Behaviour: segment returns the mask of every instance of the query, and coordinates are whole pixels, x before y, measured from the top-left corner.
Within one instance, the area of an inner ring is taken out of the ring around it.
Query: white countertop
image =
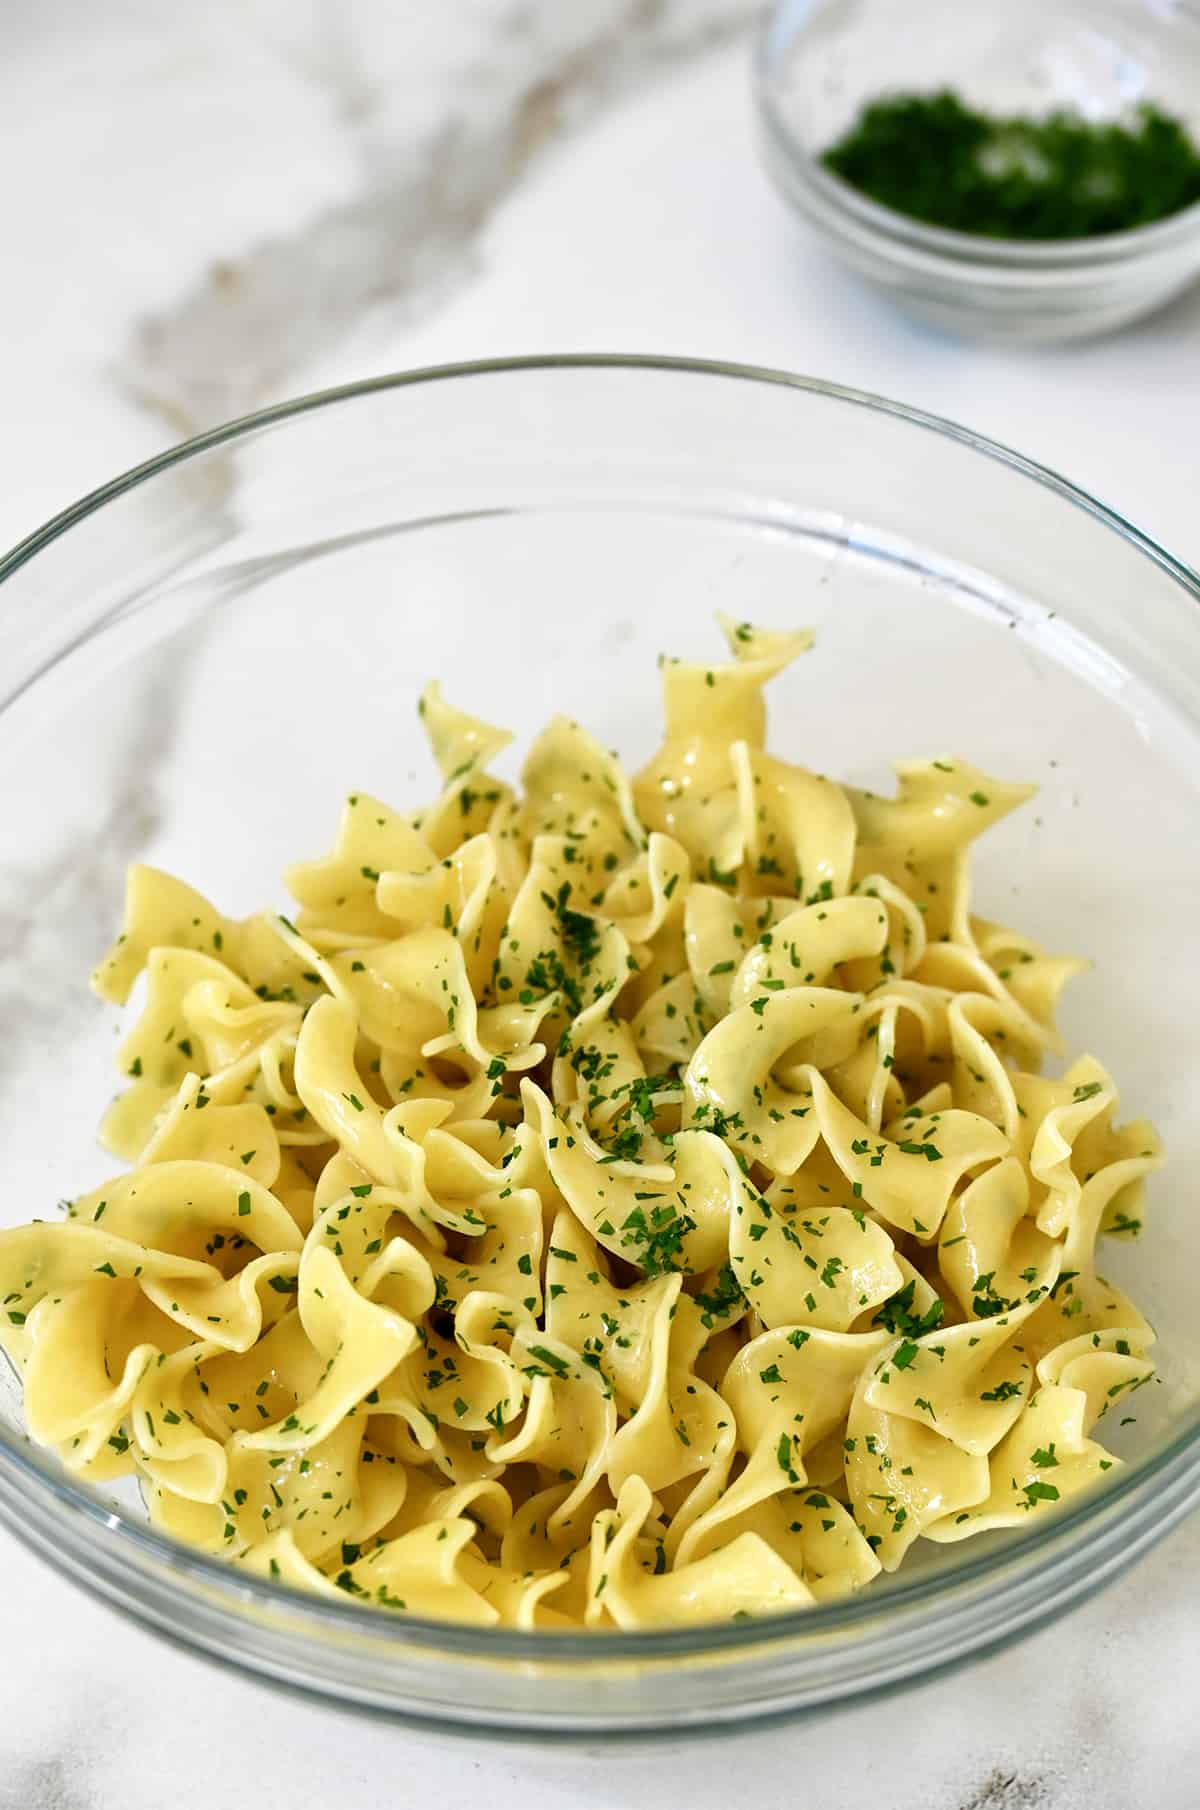
[[[1195,446],[1200,378],[1200,291],[1111,342],[1020,353],[951,343],[907,322],[835,269],[790,220],[758,169],[753,146],[743,0],[460,0],[456,7],[233,0],[169,12],[148,0],[48,0],[0,22],[8,251],[0,300],[0,542],[10,542],[83,491],[187,432],[269,400],[388,369],[509,352],[612,349],[693,354],[783,366],[866,387],[948,414],[1067,472],[1194,563],[1200,560]],[[643,1804],[725,1810],[740,1778],[756,1803],[806,1810],[1194,1810],[1200,1800],[1200,1522],[1192,1521],[1101,1598],[1010,1652],[886,1702],[722,1743],[607,1751],[442,1741],[300,1705],[171,1650],[82,1597],[2,1534],[0,1810],[149,1810],[250,1804],[265,1787],[294,1810],[361,1810],[487,1795],[494,1804],[608,1810]]]

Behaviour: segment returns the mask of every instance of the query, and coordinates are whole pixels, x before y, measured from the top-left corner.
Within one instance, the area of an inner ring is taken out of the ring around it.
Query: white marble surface
[[[517,351],[618,349],[700,354],[782,365],[873,388],[960,418],[1068,472],[1195,562],[1200,559],[1195,450],[1200,379],[1200,293],[1114,340],[1055,352],[1017,353],[951,344],[907,323],[835,270],[786,218],[754,161],[742,0],[394,0],[219,0],[185,11],[142,0],[47,0],[0,19],[6,257],[0,296],[0,540],[11,541],[82,491],[189,430],[279,396],[399,366]],[[1193,1810],[1200,1801],[1200,1524],[1189,1524],[1101,1599],[1012,1652],[883,1704],[722,1744],[602,1753],[441,1742],[303,1707],[163,1647],[86,1600],[0,1535],[0,1810],[152,1810],[250,1801],[250,1779],[298,1810],[360,1810],[486,1795],[495,1803],[575,1810],[725,1805],[740,1786],[762,1804],[881,1810]]]

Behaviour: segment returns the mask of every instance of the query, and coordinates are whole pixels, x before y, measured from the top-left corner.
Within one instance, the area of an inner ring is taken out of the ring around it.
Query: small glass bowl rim
[[[1040,1554],[1054,1567],[1079,1567],[1090,1554],[1110,1565],[1123,1502],[1148,1509],[1147,1490],[1158,1481],[1171,1491],[1163,1532],[1200,1496],[1200,1407],[1197,1401],[1147,1457],[1125,1464],[1115,1479],[1086,1493],[1036,1527],[940,1571],[897,1578],[833,1602],[743,1621],[636,1631],[525,1631],[387,1614],[348,1598],[344,1603],[254,1574],[186,1544],[123,1512],[85,1483],[79,1485],[25,1435],[14,1439],[0,1424],[0,1472],[31,1488],[29,1507],[46,1491],[50,1513],[67,1511],[93,1526],[117,1569],[135,1579],[139,1558],[191,1579],[236,1616],[252,1607],[292,1609],[332,1632],[365,1634],[384,1649],[431,1648],[480,1660],[542,1661],[575,1669],[617,1661],[646,1662],[771,1649],[798,1640],[823,1641],[877,1618],[887,1610],[913,1609],[988,1583],[1027,1579]],[[498,357],[400,371],[313,392],[243,415],[163,450],[81,497],[16,544],[0,561],[0,586],[53,542],[110,502],[189,459],[316,411],[386,392],[473,378],[564,371],[633,371],[732,380],[790,389],[886,415],[953,441],[1039,484],[1114,532],[1157,565],[1200,605],[1200,575],[1115,511],[1047,466],[947,418],[863,390],[765,366],[696,358],[599,352]],[[1,712],[78,645],[73,637],[34,674],[0,699]],[[6,1513],[3,1520],[19,1538],[23,1528]],[[236,1651],[225,1662],[244,1665]]]
[[[996,283],[1040,277],[1048,288],[1093,278],[1106,268],[1165,257],[1193,244],[1200,260],[1200,200],[1160,220],[1134,228],[1077,239],[1021,240],[972,234],[932,225],[877,202],[822,165],[819,153],[813,153],[798,138],[776,96],[774,77],[782,57],[804,33],[808,19],[801,19],[785,34],[792,10],[785,3],[773,5],[758,28],[752,64],[754,96],[762,128],[805,195],[799,204],[812,203],[823,224],[833,231],[857,230],[857,237],[894,257],[952,276]],[[1200,32],[1200,8],[1188,0],[1177,0],[1169,22]],[[816,12],[816,0],[809,0],[809,12]]]

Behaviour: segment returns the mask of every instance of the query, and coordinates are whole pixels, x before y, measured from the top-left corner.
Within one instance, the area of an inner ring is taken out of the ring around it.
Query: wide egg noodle
[[[1084,966],[972,911],[970,846],[1030,793],[951,756],[900,765],[894,797],[843,786],[767,751],[764,687],[812,638],[728,620],[724,662],[663,661],[663,747],[633,779],[585,726],[559,715],[532,744],[516,790],[490,771],[511,737],[427,687],[420,708],[442,785],[429,807],[404,813],[364,792],[347,799],[330,853],[289,869],[290,908],[233,920],[183,882],[146,865],[129,871],[124,929],[92,978],[104,999],[140,1004],[116,1057],[123,1085],[102,1134],[128,1171],[67,1204],[66,1217],[0,1231],[0,1345],[22,1378],[29,1432],[84,1480],[136,1477],[155,1525],[254,1574],[398,1613],[528,1630],[653,1628],[770,1614],[848,1595],[902,1564],[912,1544],[1032,1525],[1118,1465],[1097,1436],[1153,1377],[1153,1327],[1103,1271],[1103,1241],[1137,1235],[1160,1144],[1145,1120],[1118,1124],[1115,1081],[1090,1055],[1059,1068],[1058,996]]]

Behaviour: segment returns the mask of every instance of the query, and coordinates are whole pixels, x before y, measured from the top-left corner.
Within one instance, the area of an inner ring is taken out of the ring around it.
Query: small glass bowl
[[[1031,242],[987,238],[935,228],[874,202],[822,166],[820,155],[854,123],[864,105],[885,93],[953,91],[968,104],[998,115],[1042,115],[1066,108],[1093,122],[1115,121],[1147,101],[1180,119],[1200,143],[1200,13],[1172,0],[1006,0],[1003,6],[964,4],[962,0],[783,0],[766,22],[756,58],[756,89],[767,165],[784,197],[822,234],[837,257],[916,316],[952,333],[1015,342],[1066,340],[1108,332],[1163,305],[1200,275],[1200,203],[1153,225],[1083,240]]]
[[[870,1694],[965,1661],[1057,1616],[1117,1574],[1200,1500],[1200,1221],[1190,1199],[1200,1160],[1200,1095],[1194,1085],[1200,963],[1191,958],[1200,881],[1200,579],[1112,512],[1052,473],[955,425],[867,394],[768,371],[670,360],[586,357],[503,361],[388,377],[278,406],[177,447],[83,499],[0,560],[0,905],[2,1227],[21,1223],[113,1174],[94,1129],[114,1077],[115,1014],[89,994],[85,977],[120,921],[126,861],[144,860],[181,874],[237,915],[286,899],[278,875],[289,860],[328,847],[346,791],[358,787],[409,809],[430,794],[433,772],[415,706],[434,675],[456,703],[529,737],[558,709],[640,765],[659,739],[658,652],[702,660],[719,646],[713,612],[816,631],[816,648],[770,687],[771,748],[863,787],[891,790],[890,760],[958,748],[990,772],[1041,783],[1037,802],[984,837],[976,865],[978,909],[1096,964],[1063,1001],[1068,1047],[1096,1049],[1120,1082],[1123,1114],[1156,1119],[1169,1161],[1149,1192],[1147,1237],[1105,1247],[1104,1270],[1142,1305],[1159,1332],[1159,1381],[1139,1393],[1135,1422],[1101,1435],[1124,1460],[1101,1488],[1026,1529],[915,1551],[899,1572],[852,1598],[758,1621],[633,1633],[580,1634],[456,1626],[306,1594],[189,1549],[150,1526],[129,1482],[90,1488],[27,1438],[16,1378],[0,1361],[0,1523],[85,1589],[189,1650],[327,1702],[444,1727],[568,1736],[698,1734]]]

